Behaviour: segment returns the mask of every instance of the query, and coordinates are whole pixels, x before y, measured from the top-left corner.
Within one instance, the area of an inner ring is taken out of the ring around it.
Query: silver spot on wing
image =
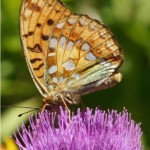
[[[70,60],[66,61],[63,65],[63,67],[66,69],[64,70],[70,71],[74,70],[76,66],[73,60]]]

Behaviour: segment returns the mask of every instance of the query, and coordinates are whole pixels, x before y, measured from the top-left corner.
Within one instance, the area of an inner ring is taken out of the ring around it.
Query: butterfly
[[[86,15],[81,15],[71,12],[60,0],[23,0],[22,2],[20,14],[20,21],[21,39],[24,53],[29,70],[35,84],[43,97],[44,104],[55,104],[62,102],[65,104],[76,104],[80,101],[80,96],[99,90],[105,89],[113,86],[120,82],[122,75],[118,71],[123,61],[123,52],[116,39],[107,26],[97,20],[93,19]]]

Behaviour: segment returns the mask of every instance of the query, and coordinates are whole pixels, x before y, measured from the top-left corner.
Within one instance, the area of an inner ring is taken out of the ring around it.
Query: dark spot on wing
[[[36,26],[39,28],[43,25],[39,23],[38,22]]]
[[[27,49],[28,49],[33,52],[41,53],[42,51],[42,50],[39,44],[35,44],[35,46],[33,48],[28,46],[27,45]]]
[[[28,37],[28,34],[26,34],[24,35],[22,36],[26,38]]]
[[[31,31],[27,34],[30,36],[32,36],[34,32]]]
[[[52,19],[48,19],[47,23],[50,27],[54,22]]]
[[[30,62],[33,63],[38,62],[36,61],[41,61],[43,59],[39,58],[33,58],[35,59],[30,59]]]
[[[29,3],[28,9],[39,12],[41,10],[41,6],[40,8],[37,4],[31,3],[30,5]]]
[[[35,70],[39,70],[44,64],[45,63],[41,63],[38,67],[32,69]]]
[[[40,76],[37,76],[37,78],[41,78],[45,75],[44,74]]]
[[[55,48],[49,47],[49,50],[50,52],[54,52],[55,50]]]
[[[56,11],[56,13],[62,12],[59,10],[59,9],[54,11]]]
[[[47,35],[42,34],[41,38],[42,36],[42,40],[44,40],[45,41],[49,39],[49,36]]]

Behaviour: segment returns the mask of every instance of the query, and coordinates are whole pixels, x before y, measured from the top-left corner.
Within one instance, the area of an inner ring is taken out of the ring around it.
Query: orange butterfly
[[[62,101],[66,106],[66,103],[75,104],[79,102],[80,95],[82,95],[106,88],[111,87],[121,81],[121,74],[117,72],[123,61],[123,54],[122,50],[119,46],[114,36],[110,31],[108,27],[102,23],[98,21],[93,19],[86,15],[79,15],[72,12],[59,0],[23,0],[21,9],[20,20],[21,38],[25,56],[29,70],[34,81],[38,89],[43,96],[43,100],[46,105],[52,104],[56,104]]]

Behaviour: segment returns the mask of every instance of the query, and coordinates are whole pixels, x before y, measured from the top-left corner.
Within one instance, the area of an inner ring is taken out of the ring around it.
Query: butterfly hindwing
[[[115,38],[108,28],[108,27],[101,23],[96,20],[94,20],[87,16],[74,14],[72,13],[71,15],[58,22],[54,27],[51,34],[49,41],[51,47],[55,46],[52,53],[48,53],[47,62],[49,76],[54,81],[64,85],[66,89],[74,91],[81,90],[77,93],[83,94],[79,92],[81,92],[87,86],[91,86],[91,89],[94,88],[93,82],[97,83],[97,86],[99,86],[116,72],[121,64],[123,59],[122,51],[117,42]],[[53,61],[51,65],[48,64],[51,60],[51,57],[55,57],[52,55],[55,55],[56,61],[54,65]]]

